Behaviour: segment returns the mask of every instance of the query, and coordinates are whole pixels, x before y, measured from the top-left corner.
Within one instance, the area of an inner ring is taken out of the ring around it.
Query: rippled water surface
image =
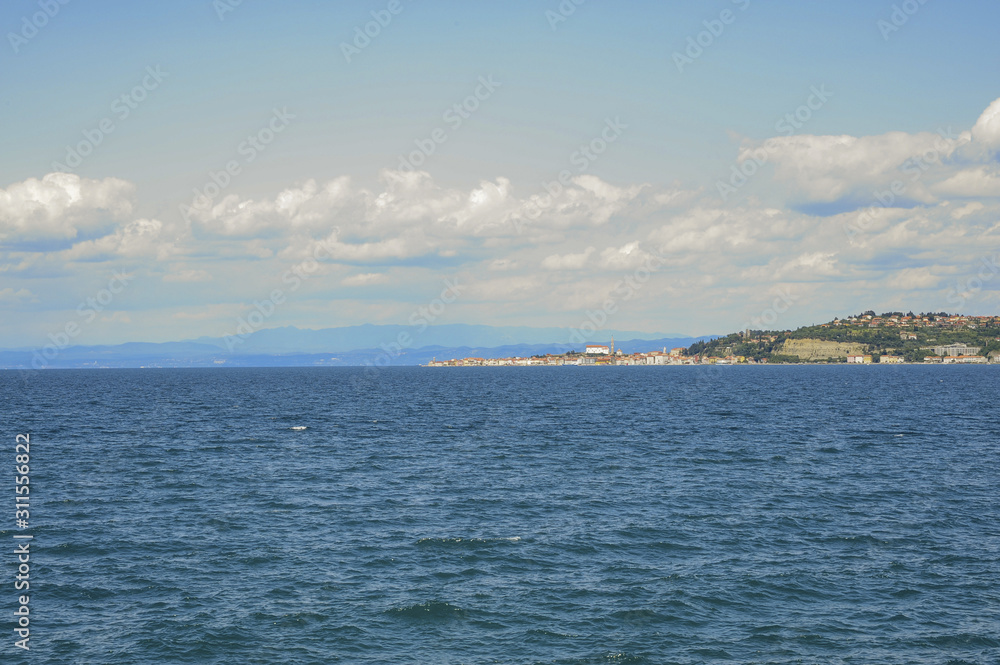
[[[370,377],[354,369],[111,370],[45,371],[23,380],[17,372],[0,372],[5,468],[11,468],[15,433],[32,435],[32,649],[28,658],[4,643],[0,661],[42,663],[582,663],[983,663],[1000,663],[1000,412],[997,407],[1000,367],[835,367],[387,368]],[[12,583],[3,581],[0,608],[9,618],[17,600]],[[13,508],[0,533],[11,553]],[[1,568],[12,578],[15,558],[8,552]]]

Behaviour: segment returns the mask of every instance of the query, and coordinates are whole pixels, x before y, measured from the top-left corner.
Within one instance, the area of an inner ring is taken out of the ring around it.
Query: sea
[[[0,371],[3,490],[0,547],[0,662],[40,664],[669,664],[736,663],[997,665],[1000,661],[1000,367],[996,366],[842,366],[127,369]],[[30,434],[30,518],[22,529],[15,524],[15,437]],[[30,594],[30,651],[15,645],[20,595]],[[30,591],[15,591],[18,543],[30,542]]]

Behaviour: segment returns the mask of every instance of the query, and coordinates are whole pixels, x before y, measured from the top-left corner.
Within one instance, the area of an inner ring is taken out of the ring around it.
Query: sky
[[[752,328],[789,329],[871,309],[1000,313],[1000,39],[1000,5],[990,0],[609,2],[593,0],[475,2],[403,0],[356,1],[175,0],[168,3],[66,0],[10,0],[0,5],[0,346],[34,348],[55,340],[83,345],[232,336],[239,326],[316,328],[415,321],[587,329],[596,341],[604,328],[698,335]]]

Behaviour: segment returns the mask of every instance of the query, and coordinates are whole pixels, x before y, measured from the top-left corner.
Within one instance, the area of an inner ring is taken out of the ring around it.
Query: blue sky
[[[0,185],[0,346],[37,346],[70,323],[80,324],[74,343],[158,341],[230,334],[240,319],[280,291],[281,302],[261,325],[313,327],[403,322],[440,295],[447,277],[463,283],[461,295],[439,316],[439,322],[577,327],[604,317],[611,328],[700,334],[733,330],[782,310],[774,326],[792,327],[870,308],[996,312],[998,280],[978,274],[997,251],[1000,134],[996,3],[983,1],[839,2],[518,2],[289,2],[185,0],[157,3],[14,0],[0,7],[3,141]],[[129,281],[93,318],[82,314],[118,271]],[[358,29],[376,32],[372,11],[387,24],[345,57]]]

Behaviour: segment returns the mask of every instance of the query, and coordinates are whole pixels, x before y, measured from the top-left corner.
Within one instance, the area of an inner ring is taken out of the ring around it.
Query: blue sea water
[[[6,627],[0,663],[289,663],[606,664],[649,663],[997,664],[1000,660],[1000,422],[1000,367],[789,367],[387,368],[368,375],[357,369],[90,370],[0,373],[4,484],[10,496],[15,434],[31,433],[31,652],[14,649],[13,497],[1,518],[0,609]]]

